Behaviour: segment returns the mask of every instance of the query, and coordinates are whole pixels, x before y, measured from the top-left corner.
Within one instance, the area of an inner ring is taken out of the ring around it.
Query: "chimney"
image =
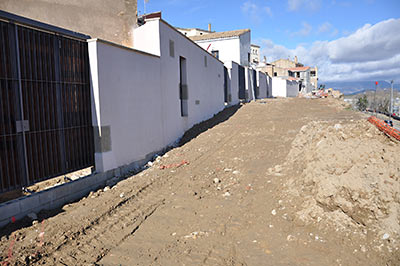
[[[267,63],[267,59],[265,55],[263,58],[263,62],[266,63]]]
[[[211,23],[209,23],[208,26],[208,31],[211,32]]]
[[[294,60],[295,64],[298,64],[298,59],[296,55]]]

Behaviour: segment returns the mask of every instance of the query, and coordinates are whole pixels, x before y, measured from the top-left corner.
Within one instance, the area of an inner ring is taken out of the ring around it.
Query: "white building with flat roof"
[[[177,30],[183,34],[188,37],[197,36],[205,35],[207,34],[214,33],[211,31],[211,27],[209,24],[209,29],[207,30],[205,30],[197,28],[185,28],[175,27]]]
[[[260,46],[253,44],[251,44],[250,61],[250,63],[256,66],[260,63]]]
[[[245,29],[241,30],[238,30],[221,32],[217,32],[189,37],[193,41],[220,60],[225,63],[231,61],[235,62],[243,66],[249,66],[250,59],[251,45],[251,38],[250,29]]]

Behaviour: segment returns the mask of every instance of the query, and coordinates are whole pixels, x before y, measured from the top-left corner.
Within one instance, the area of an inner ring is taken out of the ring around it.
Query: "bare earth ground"
[[[361,122],[361,114],[346,110],[338,101],[327,99],[269,99],[244,105],[239,109],[231,108],[188,133],[183,139],[184,144],[160,157],[147,169],[136,175],[126,178],[113,187],[91,193],[88,197],[52,212],[38,214],[40,223],[27,221],[11,225],[1,231],[0,261],[7,259],[9,250],[13,251],[12,264],[81,265],[337,265],[400,265],[399,238],[395,231],[397,227],[390,222],[399,218],[395,216],[388,223],[392,225],[389,238],[382,239],[378,223],[388,210],[397,210],[398,204],[382,211],[371,224],[368,216],[357,216],[349,201],[340,202],[348,198],[333,198],[331,209],[323,185],[329,179],[336,162],[342,162],[340,154],[342,148],[332,149],[336,143],[336,137],[326,143],[320,142],[321,136],[326,135],[328,140],[334,132],[349,134],[351,140],[358,138],[353,134],[368,134],[377,138],[391,152],[400,150],[399,145]],[[356,176],[363,160],[376,160],[370,164],[378,168],[387,166],[375,158],[363,158],[362,153],[351,153],[346,149],[359,168],[340,172],[338,177],[353,171]],[[399,181],[399,168],[393,167],[378,174],[398,189]],[[399,191],[394,190],[385,180],[390,197],[376,200],[376,208],[385,208],[387,198],[399,203]],[[339,208],[343,221],[327,220]],[[340,191],[341,182],[331,184],[333,191]],[[366,141],[350,149],[351,151],[370,144]],[[313,172],[313,160],[314,156],[319,163]],[[377,151],[380,157],[386,156],[385,149]],[[372,177],[376,168],[367,168]],[[315,125],[314,121],[321,121],[324,126]],[[380,193],[378,189],[370,191],[375,195]],[[355,202],[366,196],[359,195]],[[363,129],[358,132],[358,122]],[[328,160],[334,163],[322,164]],[[327,156],[323,160],[317,156]]]

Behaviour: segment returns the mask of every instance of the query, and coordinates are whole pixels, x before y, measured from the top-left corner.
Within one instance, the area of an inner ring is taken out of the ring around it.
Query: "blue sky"
[[[323,80],[344,80],[393,79],[400,81],[400,0],[248,0],[233,0],[229,1],[221,0],[150,0],[146,5],[146,12],[162,11],[163,19],[174,26],[185,27],[207,28],[207,23],[211,23],[214,31],[223,31],[250,28],[252,33],[252,42],[261,46],[263,55],[270,61],[283,57],[285,58],[298,56],[300,61],[306,64],[313,64],[318,66],[320,70],[320,75]],[[140,15],[143,11],[143,0],[138,0],[138,9]],[[397,69],[388,71],[381,71],[383,67],[387,68],[388,64]]]

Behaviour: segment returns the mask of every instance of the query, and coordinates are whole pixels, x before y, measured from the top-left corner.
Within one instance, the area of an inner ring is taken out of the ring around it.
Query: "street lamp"
[[[393,108],[393,85],[394,81],[392,79],[391,81],[391,91],[390,106],[390,118],[392,122]]]

